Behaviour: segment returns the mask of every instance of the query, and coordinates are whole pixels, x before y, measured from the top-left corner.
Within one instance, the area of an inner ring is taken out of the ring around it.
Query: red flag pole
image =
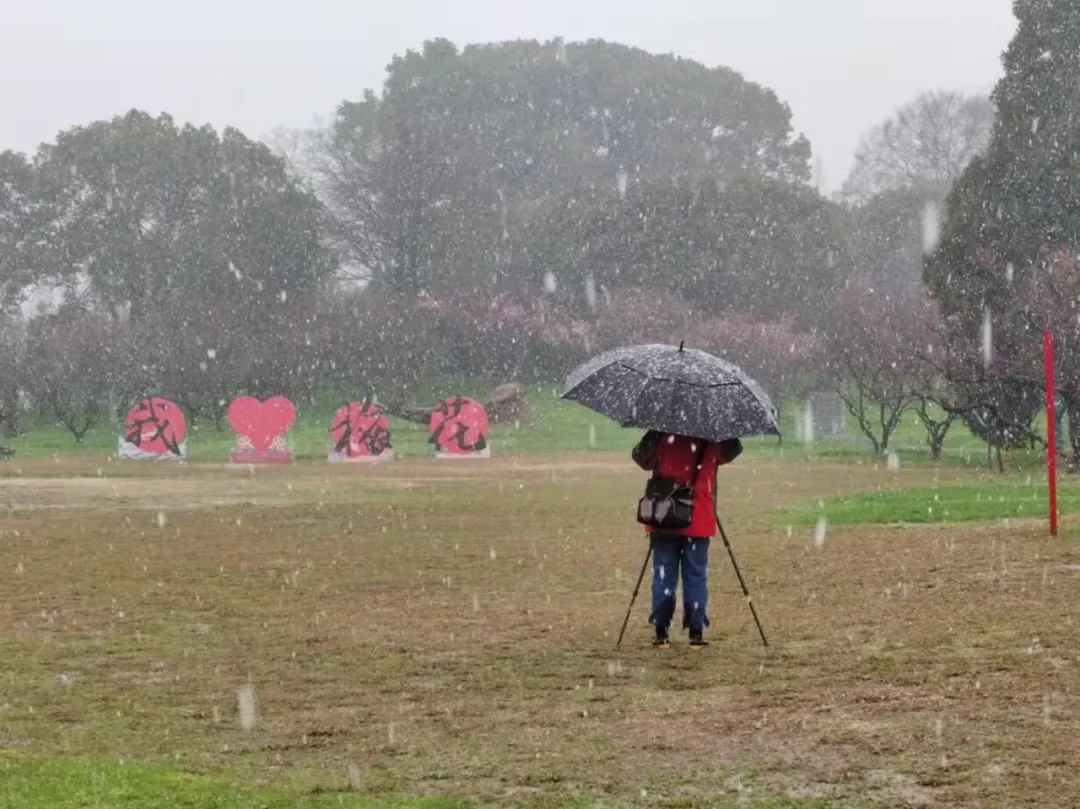
[[[1048,329],[1044,334],[1044,342],[1047,414],[1049,502],[1050,530],[1051,536],[1056,537],[1058,533],[1057,519],[1058,517],[1057,500],[1056,461],[1056,427],[1054,393],[1054,357],[1052,332]]]

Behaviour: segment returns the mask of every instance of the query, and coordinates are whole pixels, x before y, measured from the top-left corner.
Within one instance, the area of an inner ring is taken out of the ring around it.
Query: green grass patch
[[[1025,479],[1012,478],[984,479],[970,483],[952,483],[934,486],[870,492],[803,503],[778,513],[777,520],[782,523],[804,525],[816,523],[822,516],[832,525],[869,524],[931,524],[977,522],[1017,518],[1042,518],[1048,516],[1048,490],[1045,478],[1030,477]],[[1068,481],[1058,484],[1059,511],[1066,512],[1080,510],[1080,485]]]
[[[15,757],[0,759],[0,809],[216,809],[326,809],[342,807],[346,809],[464,809],[472,804],[451,799],[374,799],[344,791],[308,794],[233,785],[218,780],[155,767],[80,759],[30,759]]]
[[[307,793],[232,784],[221,780],[159,767],[80,758],[27,758],[0,756],[0,809],[470,809],[472,802],[449,798],[372,798],[340,788]],[[773,798],[761,795],[751,802],[725,795],[719,804],[715,798],[704,802],[693,798],[666,800],[663,805],[685,809],[748,806],[758,809],[822,809],[831,804],[820,799]],[[595,804],[581,797],[540,794],[526,800],[524,804],[539,809],[586,809]]]

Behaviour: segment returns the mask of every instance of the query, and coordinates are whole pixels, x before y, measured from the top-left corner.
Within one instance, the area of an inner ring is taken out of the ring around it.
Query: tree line
[[[837,389],[878,449],[884,450],[900,413],[915,408],[936,451],[951,422],[962,418],[999,447],[1030,439],[1037,399],[1030,341],[1036,301],[1057,300],[1074,254],[1063,205],[1077,186],[1067,169],[1075,87],[1065,55],[1078,28],[1053,24],[1053,16],[1073,13],[1060,1],[1016,4],[1022,22],[992,99],[941,90],[920,95],[864,137],[843,191],[830,199],[812,185],[810,143],[791,126],[791,111],[774,93],[730,70],[605,42],[520,41],[464,47],[440,39],[392,60],[382,90],[341,104],[325,128],[280,134],[272,148],[229,128],[222,133],[137,111],[63,132],[32,155],[0,154],[0,295],[9,314],[36,288],[61,289],[63,304],[28,320],[7,316],[0,332],[0,421],[15,428],[21,396],[77,431],[106,411],[106,401],[158,393],[219,424],[225,402],[240,393],[306,396],[323,384],[341,384],[388,399],[407,396],[418,382],[449,375],[558,380],[571,364],[608,345],[647,339],[683,339],[741,362],[781,401],[827,386]],[[1030,205],[1048,171],[1057,171],[1053,198]],[[991,362],[982,362],[981,341],[987,311],[994,336]],[[989,278],[1006,264],[1014,286],[999,291]],[[1000,180],[1025,172],[1033,177],[1009,185]]]

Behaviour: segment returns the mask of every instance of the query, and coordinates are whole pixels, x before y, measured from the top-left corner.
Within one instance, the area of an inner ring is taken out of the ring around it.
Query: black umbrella
[[[779,435],[776,409],[760,386],[737,366],[703,351],[661,344],[652,344],[618,348],[601,354],[581,365],[569,375],[563,398],[580,403],[616,421],[625,427],[635,427],[691,436],[713,441],[757,435]]]
[[[762,434],[779,435],[776,411],[769,398],[756,382],[735,365],[702,351],[660,344],[652,344],[620,348],[600,354],[577,368],[569,376],[563,398],[580,403],[619,422],[622,426],[650,429],[716,441]],[[718,528],[764,645],[768,643],[746,584],[718,515],[714,514]],[[650,544],[616,646],[620,645],[651,554]]]

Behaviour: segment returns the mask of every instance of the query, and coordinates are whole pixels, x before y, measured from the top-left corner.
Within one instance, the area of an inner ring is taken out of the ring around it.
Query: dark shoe
[[[705,647],[710,644],[703,637],[702,630],[691,630],[689,644],[692,647]]]
[[[669,636],[667,630],[657,628],[656,635],[652,643],[653,646],[659,648],[666,648],[670,646]]]

